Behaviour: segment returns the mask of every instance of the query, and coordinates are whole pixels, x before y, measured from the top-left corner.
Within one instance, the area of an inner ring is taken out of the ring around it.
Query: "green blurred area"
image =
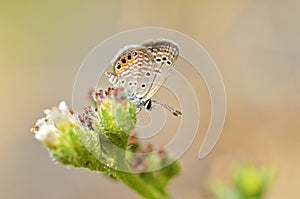
[[[1,128],[0,147],[0,198],[118,198],[121,194],[125,199],[137,197],[122,185],[110,182],[98,175],[84,171],[68,170],[49,161],[47,153],[33,138],[29,131],[36,119],[42,116],[42,110],[64,100],[71,103],[73,85],[78,68],[86,56],[95,46],[108,37],[125,30],[147,26],[155,26],[169,28],[185,33],[204,46],[216,63],[224,79],[227,95],[228,110],[226,123],[221,138],[210,155],[201,161],[197,157],[199,148],[210,121],[210,107],[209,96],[204,83],[197,80],[191,83],[199,83],[197,96],[200,103],[201,113],[201,122],[198,134],[193,144],[181,159],[183,164],[182,173],[170,186],[170,193],[177,198],[199,198],[207,194],[205,189],[210,178],[228,179],[229,172],[242,162],[247,161],[262,165],[274,165],[279,173],[265,196],[266,199],[297,198],[299,194],[298,188],[300,173],[299,145],[300,81],[299,51],[300,41],[299,1],[268,0],[256,1],[251,0],[211,1],[184,1],[180,0],[170,1],[79,1],[2,1],[0,3],[0,75],[1,104],[0,124]],[[163,135],[160,140],[167,142],[170,135]],[[164,99],[164,92],[157,92],[158,98]],[[188,73],[192,71],[185,71],[185,64],[178,70]]]
[[[226,185],[225,183],[220,180],[215,179],[213,182],[209,183],[209,190],[213,198],[220,199],[263,199],[267,192],[268,192],[269,186],[274,179],[275,173],[275,169],[268,167],[264,167],[260,168],[251,164],[245,164],[245,163],[234,169],[232,176],[232,181],[230,185]]]

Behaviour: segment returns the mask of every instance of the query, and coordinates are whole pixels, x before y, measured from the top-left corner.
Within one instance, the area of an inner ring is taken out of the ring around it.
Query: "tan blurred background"
[[[1,109],[0,122],[1,126],[0,149],[0,198],[65,198],[138,198],[122,184],[113,183],[98,174],[73,168],[69,169],[52,163],[46,150],[35,140],[29,130],[36,119],[42,116],[42,110],[64,100],[71,104],[72,88],[76,73],[85,56],[100,42],[121,31],[144,26],[156,26],[174,29],[189,35],[205,47],[218,66],[224,79],[228,100],[227,118],[223,133],[217,145],[207,158],[200,160],[196,156],[208,124],[209,109],[202,106],[203,120],[199,130],[199,134],[192,146],[181,159],[183,166],[183,173],[170,184],[170,191],[175,198],[200,198],[206,194],[205,186],[212,177],[229,178],[228,172],[244,161],[250,161],[260,165],[271,165],[277,169],[277,176],[267,193],[266,198],[270,199],[293,198],[299,197],[300,160],[299,156],[300,148],[299,122],[300,106],[300,49],[300,1],[271,0],[253,1],[240,0],[220,1],[130,1],[94,1],[87,3],[69,0],[55,1],[2,1],[0,3],[0,71]],[[210,104],[204,85],[201,97],[202,105]]]

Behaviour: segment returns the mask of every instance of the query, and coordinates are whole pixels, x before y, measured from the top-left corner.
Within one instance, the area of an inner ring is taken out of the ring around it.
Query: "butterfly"
[[[150,110],[157,104],[162,106],[171,112],[177,117],[183,114],[179,111],[166,104],[161,103],[156,100],[151,99],[156,92],[158,91],[165,81],[171,69],[174,68],[175,63],[179,55],[179,46],[172,41],[165,39],[158,39],[145,42],[139,45],[128,45],[121,49],[118,52],[112,61],[114,72],[107,72],[105,73],[108,80],[114,87],[120,87],[124,88],[128,99],[137,107],[138,112],[144,107],[145,110]]]

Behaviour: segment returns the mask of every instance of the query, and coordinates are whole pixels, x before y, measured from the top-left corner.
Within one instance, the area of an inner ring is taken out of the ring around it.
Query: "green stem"
[[[101,163],[102,162],[97,159],[96,160],[93,156],[89,156],[88,154],[84,155],[86,161],[82,161],[84,162],[88,162],[90,164],[84,164],[78,167],[86,167],[90,169],[91,170],[93,170],[101,172],[106,171],[106,174],[111,174],[121,181],[127,186],[134,191],[144,198],[151,199],[168,199],[170,198],[166,192],[164,192],[157,187],[151,183],[149,183],[141,178],[140,174],[127,172],[116,170],[112,168],[107,167]],[[128,168],[128,172],[130,170],[126,164],[127,163],[123,163],[123,168]]]
[[[167,194],[163,194],[160,190],[157,189],[153,186],[149,184],[148,184],[140,178],[138,174],[133,173],[129,173],[118,171],[116,175],[117,175],[120,180],[130,188],[145,198],[150,199],[166,199],[170,198]]]

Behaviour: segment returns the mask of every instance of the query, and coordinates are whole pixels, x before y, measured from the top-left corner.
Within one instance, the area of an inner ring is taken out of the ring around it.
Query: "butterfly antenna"
[[[169,111],[172,112],[173,115],[177,117],[181,116],[182,114],[180,111],[173,108],[167,104],[164,104],[159,102],[155,100],[152,100],[153,103],[160,105],[165,108]]]

